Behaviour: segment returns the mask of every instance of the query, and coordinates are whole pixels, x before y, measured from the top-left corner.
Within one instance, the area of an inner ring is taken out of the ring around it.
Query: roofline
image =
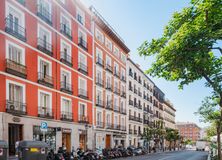
[[[93,6],[89,6],[91,7],[89,8],[93,15],[92,16],[99,26],[104,29],[104,30],[113,40],[117,42],[118,46],[119,44],[123,50],[128,54],[130,51],[130,50],[126,45],[124,41],[119,35],[111,26],[102,16]]]
[[[154,85],[155,87],[155,84],[144,72],[141,68],[139,68],[135,62],[132,62],[134,61],[129,58],[126,59],[129,60],[139,71],[140,69],[140,73],[141,71],[145,77],[151,81]]]
[[[175,111],[177,110],[173,107],[174,106],[165,100],[164,103],[169,107]]]

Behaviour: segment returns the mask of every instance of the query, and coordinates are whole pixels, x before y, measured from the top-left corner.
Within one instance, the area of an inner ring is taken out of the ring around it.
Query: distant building
[[[200,139],[205,139],[207,136],[207,131],[205,130],[207,130],[206,126],[204,129],[203,127],[200,131]]]
[[[200,132],[201,128],[196,124],[192,122],[177,122],[176,125],[177,129],[179,130],[180,136],[184,137],[185,140],[189,139],[193,141],[198,141],[196,140],[200,139]]]
[[[169,100],[165,100],[163,104],[164,112],[163,110],[164,120],[165,128],[167,128],[176,129],[175,118],[175,114],[176,110],[173,106],[173,105]]]

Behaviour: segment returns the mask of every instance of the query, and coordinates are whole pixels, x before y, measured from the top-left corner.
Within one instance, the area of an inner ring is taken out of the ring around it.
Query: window
[[[112,50],[112,43],[107,37],[105,41],[105,45],[111,52]]]
[[[71,26],[71,22],[70,18],[68,18],[65,14],[61,13],[60,20],[60,28],[61,32],[67,36],[71,39],[72,39],[71,35],[71,31],[72,27]]]
[[[114,73],[120,74],[119,73],[119,66],[115,61],[114,63]]]
[[[96,36],[97,40],[101,42],[102,43],[104,43],[104,36],[96,27],[96,31],[94,32],[96,32]]]
[[[63,53],[63,55],[66,55],[71,56],[71,52],[72,54],[71,49],[71,45],[66,42],[65,41],[61,39],[61,57]]]
[[[65,0],[58,0],[62,3],[65,4]]]
[[[86,55],[82,54],[84,53],[79,52],[78,59],[79,64],[78,67],[80,69],[87,73],[88,73],[87,63],[87,59]]]
[[[72,113],[72,103],[71,99],[63,97],[61,97],[61,108],[62,114]]]
[[[52,24],[52,7],[50,2],[48,1],[50,0],[38,0],[38,6],[37,4],[38,13],[37,15],[45,21],[50,24]]]
[[[85,90],[86,92],[87,88],[87,80],[79,77],[79,89]]]
[[[44,27],[38,24],[38,46],[45,50],[52,51],[52,43],[51,32]]]
[[[110,89],[112,84],[111,75],[110,77],[107,73],[106,78],[106,87],[110,87]]]
[[[79,22],[80,23],[83,25],[85,25],[85,14],[81,9],[77,8],[77,19]]]
[[[61,69],[61,85],[64,87],[69,88],[70,87],[72,83],[71,82],[71,72],[66,70],[62,68]]]
[[[98,111],[97,112],[97,125],[102,126],[102,122],[101,124],[102,120],[102,112]]]
[[[121,59],[123,63],[126,63],[126,56],[122,51],[121,53]]]
[[[19,10],[15,7],[11,5],[12,4],[6,2],[6,31],[11,32],[9,33],[16,35],[18,38],[22,38],[22,40],[26,40],[24,39],[25,35],[25,18],[24,13]]]
[[[125,69],[123,68],[121,68],[121,78],[125,80],[126,80],[125,77]]]
[[[99,101],[103,100],[103,95],[101,90],[97,89],[96,92],[96,99]]]
[[[113,65],[111,65],[112,61],[111,63],[111,59],[107,54],[106,57],[106,65],[111,66]]]
[[[52,74],[52,67],[50,66],[52,66],[51,62],[44,59],[40,57],[38,59],[38,65],[39,63],[38,68],[38,72],[42,74],[40,75],[46,76],[44,77],[48,76],[51,76]]]
[[[39,109],[38,111],[39,115],[44,116],[52,116],[52,94],[48,92],[40,90],[38,92],[39,102],[38,100]]]
[[[79,115],[82,116],[87,116],[87,109],[86,111],[87,108],[85,103],[79,103]]]
[[[96,47],[96,57],[102,60],[103,58],[103,53],[101,49],[100,51],[100,49]]]
[[[87,37],[86,33],[79,29],[78,32],[78,44],[85,49],[88,49],[87,38]]]
[[[25,103],[25,95],[26,97],[25,90],[25,85],[15,82],[8,80],[6,80],[6,88],[7,86],[6,95],[6,99],[10,102],[14,103],[15,102],[19,104],[20,103]]]
[[[114,55],[119,58],[119,50],[115,45],[114,48]]]
[[[25,50],[26,49],[22,48],[16,44],[12,43],[13,42],[6,41],[6,58],[10,60],[19,64],[25,65]]]

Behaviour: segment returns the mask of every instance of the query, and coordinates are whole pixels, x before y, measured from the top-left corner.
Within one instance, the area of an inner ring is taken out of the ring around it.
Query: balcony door
[[[41,76],[42,74],[43,78],[48,78],[46,77],[50,75],[49,72],[50,72],[49,65],[47,62],[41,60],[40,63],[40,68]]]
[[[67,85],[71,84],[71,78],[70,73],[67,72],[62,70],[61,73],[61,80],[63,87],[68,88],[66,87],[71,87]]]
[[[80,118],[81,118],[85,119],[86,117],[86,108],[85,104],[81,103],[79,105],[79,112]]]
[[[102,127],[102,112],[97,112],[97,125],[101,127]]]
[[[68,117],[72,115],[72,112],[71,101],[67,99],[63,98],[62,99],[62,108],[61,106],[62,110],[62,114],[63,118],[70,118],[72,117]]]
[[[40,27],[39,34],[41,48],[42,46],[43,48],[48,50],[51,51],[51,37],[49,31],[48,31],[42,27]]]
[[[51,113],[50,109],[51,111],[50,100],[50,96],[48,94],[44,93],[41,92],[40,95],[40,108],[39,112],[41,112],[38,114],[46,115],[50,115]]]
[[[8,50],[9,48],[9,53],[8,57],[10,60],[19,64],[23,64],[22,59],[22,50],[10,44],[9,43],[9,47]]]
[[[19,86],[15,84],[9,83],[9,103],[8,101],[10,109],[10,110],[14,110],[25,111],[25,107],[24,109],[22,106],[24,102],[23,101],[23,90],[22,86]]]

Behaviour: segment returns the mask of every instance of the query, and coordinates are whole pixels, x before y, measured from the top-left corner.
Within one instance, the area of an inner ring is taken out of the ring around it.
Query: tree
[[[154,133],[154,129],[152,128],[145,128],[145,129],[142,136],[144,140],[148,143],[148,147],[149,147],[148,149],[150,150],[150,142],[152,140]]]
[[[171,152],[172,147],[172,143],[174,139],[174,130],[172,129],[166,129],[166,133],[165,138],[169,143],[169,149]]]
[[[220,107],[218,111],[222,112],[222,56],[222,49],[217,43],[222,40],[222,25],[221,21],[222,17],[222,0],[191,0],[191,5],[185,8],[180,12],[176,12],[165,28],[163,35],[159,39],[154,39],[150,42],[145,41],[138,49],[140,55],[147,56],[153,56],[155,60],[147,71],[150,75],[164,78],[169,81],[175,81],[179,82],[179,88],[183,89],[184,85],[187,85],[197,80],[204,79],[206,80],[205,86],[212,88],[212,93],[211,97],[216,97],[219,99],[218,104]],[[221,150],[220,143],[220,134],[217,138],[218,144],[218,151]],[[219,125],[218,132],[221,132],[221,127]],[[219,152],[219,159],[221,160],[221,153]],[[222,116],[220,116],[220,121],[222,121]]]

